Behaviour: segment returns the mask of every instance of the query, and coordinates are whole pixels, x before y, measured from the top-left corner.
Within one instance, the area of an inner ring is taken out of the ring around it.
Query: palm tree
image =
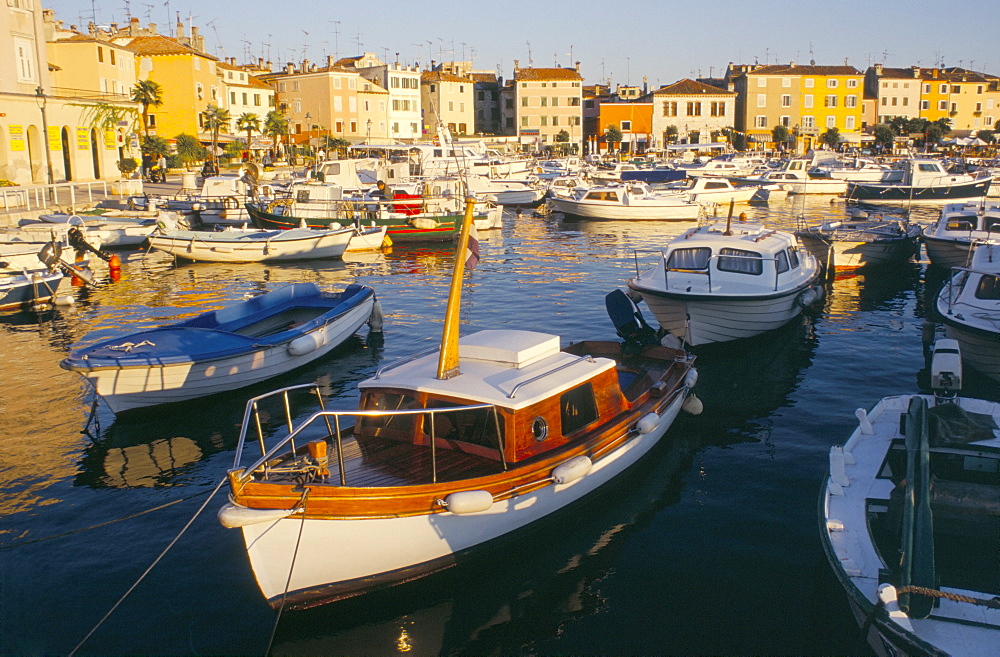
[[[270,110],[266,116],[263,129],[263,133],[271,137],[277,147],[279,137],[288,133],[288,121],[278,110]]]
[[[249,151],[251,143],[251,138],[252,132],[261,132],[260,118],[255,113],[244,113],[237,118],[235,123],[237,131],[245,131],[247,134],[247,150]]]
[[[141,115],[145,136],[149,138],[149,107],[160,107],[163,103],[163,91],[161,86],[157,82],[148,79],[138,81],[132,89],[132,93],[131,100],[141,105],[142,109]]]
[[[220,130],[224,128],[228,131],[231,118],[228,110],[209,104],[206,110],[202,113],[204,128],[212,133],[212,155],[213,161],[217,161],[217,145]]]

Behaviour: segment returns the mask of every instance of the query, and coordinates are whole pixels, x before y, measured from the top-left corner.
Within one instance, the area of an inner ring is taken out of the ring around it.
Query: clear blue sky
[[[239,64],[261,56],[279,66],[288,61],[325,61],[326,55],[350,56],[368,50],[389,61],[415,62],[472,59],[477,69],[495,71],[509,79],[516,58],[522,66],[569,66],[579,60],[586,83],[641,84],[645,75],[652,89],[686,77],[721,76],[728,63],[808,63],[811,59],[820,65],[851,65],[863,71],[874,62],[892,67],[933,66],[936,62],[1000,75],[1000,45],[996,37],[998,0],[887,0],[877,1],[760,0],[630,0],[626,2],[495,0],[360,3],[334,0],[214,0],[42,0],[67,25],[85,26],[95,15],[97,24],[126,23],[126,8],[144,24],[155,21],[161,34],[173,29],[178,11],[187,26],[189,15],[205,37],[210,55],[236,57]]]

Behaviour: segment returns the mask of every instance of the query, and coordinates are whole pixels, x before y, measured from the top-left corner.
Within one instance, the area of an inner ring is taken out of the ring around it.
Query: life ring
[[[223,207],[227,209],[238,209],[240,206],[239,198],[238,200],[235,196],[228,196],[223,198]]]

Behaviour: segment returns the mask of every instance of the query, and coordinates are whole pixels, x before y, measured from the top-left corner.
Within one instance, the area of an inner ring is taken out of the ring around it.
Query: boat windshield
[[[711,256],[711,249],[707,247],[698,247],[696,248],[686,248],[673,250],[670,255],[666,265],[666,269],[703,270],[707,269]]]

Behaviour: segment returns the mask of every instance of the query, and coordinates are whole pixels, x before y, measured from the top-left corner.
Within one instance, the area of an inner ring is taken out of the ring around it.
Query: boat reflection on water
[[[830,313],[830,319],[860,311],[866,312],[901,309],[907,300],[907,294],[921,284],[921,264],[914,262],[906,262],[891,266],[870,268],[836,276],[828,290],[828,298],[826,310]]]
[[[532,645],[543,654],[558,649],[544,644],[575,622],[607,613],[621,594],[615,577],[628,537],[652,530],[655,518],[682,498],[685,476],[700,445],[686,430],[671,429],[661,442],[635,467],[581,501],[512,535],[456,556],[454,567],[421,580],[328,605],[283,615],[274,640],[272,654],[350,654],[358,657],[410,652],[415,655],[520,654]],[[644,647],[630,644],[631,638],[616,636],[612,644],[625,653],[640,654]],[[658,577],[665,577],[670,565],[647,560],[642,567],[656,570]]]

